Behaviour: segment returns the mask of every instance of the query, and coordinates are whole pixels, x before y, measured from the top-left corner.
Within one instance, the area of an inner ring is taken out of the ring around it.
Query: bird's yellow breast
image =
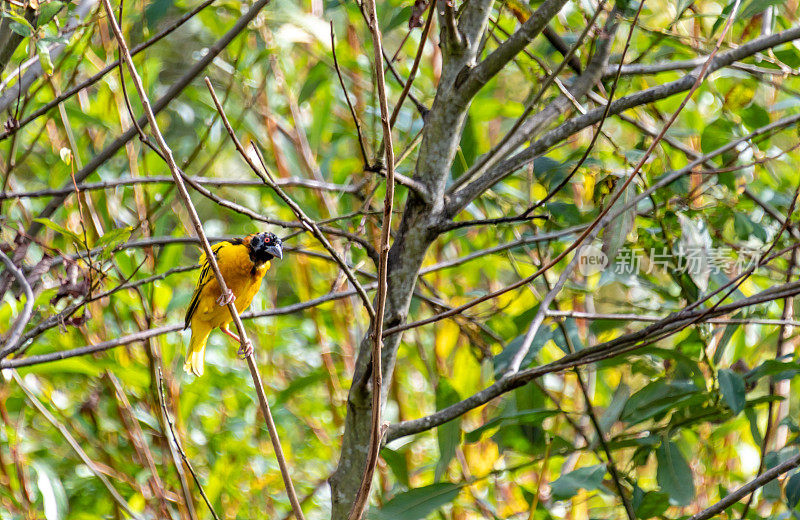
[[[242,244],[232,244],[218,249],[216,256],[219,267],[226,284],[236,297],[235,302],[237,310],[241,312],[248,308],[259,289],[264,276],[270,265],[269,261],[257,266],[250,258],[248,248]],[[219,327],[230,322],[232,318],[226,307],[218,305],[217,300],[221,294],[220,288],[216,278],[212,278],[202,289],[197,310],[191,321],[200,320],[212,328]]]

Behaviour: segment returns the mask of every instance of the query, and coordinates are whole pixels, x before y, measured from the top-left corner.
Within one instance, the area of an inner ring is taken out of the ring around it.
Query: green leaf
[[[719,364],[722,360],[726,349],[735,332],[740,328],[740,325],[732,323],[726,326],[722,335],[716,347],[713,359],[715,365]],[[735,319],[740,319],[744,316],[742,312],[738,312],[732,317]]]
[[[576,322],[573,318],[566,318],[563,323],[572,346],[578,351],[584,348]],[[555,344],[565,353],[570,353],[570,348],[563,334],[560,327],[552,333],[552,338]]]
[[[669,506],[668,495],[662,492],[652,491],[645,492],[640,488],[637,485],[634,490],[632,503],[636,517],[640,519],[646,520],[653,517],[660,516],[664,513]]]
[[[747,19],[761,13],[769,7],[774,6],[780,6],[784,4],[786,0],[752,0],[742,8],[737,16],[737,19]]]
[[[422,520],[439,508],[453,501],[458,495],[461,489],[462,484],[444,483],[437,483],[431,485],[413,489],[396,495],[379,510],[375,516],[381,520]]]
[[[47,23],[60,11],[64,4],[63,2],[57,1],[52,1],[40,6],[39,13],[39,25]]]
[[[791,379],[800,373],[800,363],[790,361],[786,362],[774,359],[768,359],[758,366],[748,372],[744,377],[746,381],[753,383],[757,381],[762,377],[771,376],[774,381],[780,380]]]
[[[778,59],[783,63],[794,69],[800,68],[800,53],[794,46],[790,45],[783,49],[774,49],[773,52]]]
[[[84,245],[83,239],[77,234],[50,220],[46,218],[34,218],[33,220],[71,239],[76,245],[80,246]]]
[[[780,499],[781,493],[780,484],[775,479],[762,486],[762,498],[767,501],[774,502]],[[764,458],[764,467],[766,471],[776,466],[782,462],[779,453],[774,451],[766,454]]]
[[[547,409],[537,409],[533,410],[527,410],[511,413],[494,418],[487,422],[483,425],[465,434],[465,441],[469,443],[478,442],[481,438],[483,433],[497,427],[513,424],[518,424],[539,423],[550,416],[558,415],[559,411]]]
[[[626,243],[628,234],[634,229],[636,210],[636,205],[633,206],[611,222],[607,227],[603,235],[603,239],[602,250],[606,255],[609,261],[613,263],[619,250]],[[614,204],[612,213],[628,204],[636,195],[636,187],[635,183],[630,183],[625,189],[621,196]],[[624,183],[619,183],[620,189]],[[614,195],[618,192],[615,188]]]
[[[395,477],[402,484],[407,487],[410,487],[407,463],[406,458],[404,454],[389,448],[383,448],[380,453],[381,457],[387,463]]]
[[[634,424],[645,420],[671,409],[675,408],[682,402],[690,398],[699,391],[697,387],[692,381],[683,380],[677,381],[667,381],[659,380],[650,384],[630,397],[623,410],[621,420]]]
[[[579,468],[561,476],[551,484],[551,492],[555,500],[562,500],[570,498],[576,495],[580,489],[584,489],[588,491],[596,490],[601,488],[606,471],[606,466],[602,464],[592,466]]]
[[[437,441],[440,457],[436,465],[434,480],[439,482],[445,473],[450,462],[455,455],[457,447],[461,439],[461,431],[460,420],[456,419],[448,422],[436,428]],[[436,389],[436,405],[439,410],[443,409],[461,400],[460,396],[446,379],[440,379]]]
[[[787,504],[790,509],[794,509],[800,501],[800,473],[794,473],[788,480],[785,487],[785,493]]]
[[[756,413],[754,409],[749,406],[745,411],[745,415],[749,422],[751,435],[754,443],[759,446],[763,444],[763,439],[759,430],[757,417]]]
[[[14,32],[21,36],[26,37],[30,37],[34,34],[30,24],[21,24],[15,20],[9,24],[9,28]]]
[[[723,369],[718,372],[719,384],[723,399],[736,416],[744,409],[746,397],[745,383],[744,379],[740,374],[728,369]]]
[[[669,503],[678,506],[686,506],[691,504],[695,495],[692,472],[687,462],[675,443],[665,440],[656,450],[657,466],[657,482],[661,489],[669,495]]]
[[[8,18],[14,20],[9,25],[10,29],[14,32],[24,37],[28,37],[32,36],[34,32],[34,28],[26,18],[16,13],[9,11],[0,11],[0,17]]]
[[[740,112],[743,121],[750,131],[770,124],[770,117],[767,111],[761,106],[754,103],[749,106]]]
[[[132,227],[126,227],[124,228],[115,228],[104,233],[102,237],[100,237],[95,245],[97,247],[103,248],[103,257],[109,257],[116,247],[129,239],[133,229]]]
[[[329,74],[328,65],[320,60],[308,73],[306,79],[299,93],[297,103],[301,104],[311,98],[323,82],[329,81]]]
[[[630,388],[622,382],[616,389],[613,395],[612,400],[608,407],[599,419],[600,428],[603,433],[607,433],[613,424],[617,422],[630,396]]]

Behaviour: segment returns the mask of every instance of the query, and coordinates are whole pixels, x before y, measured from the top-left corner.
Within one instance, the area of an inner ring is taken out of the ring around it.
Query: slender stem
[[[366,5],[368,26],[372,35],[377,92],[380,106],[381,123],[383,132],[384,154],[386,170],[386,185],[379,251],[378,282],[375,317],[373,321],[371,364],[372,378],[372,405],[370,429],[370,441],[363,478],[349,514],[349,520],[360,520],[363,516],[368,503],[374,473],[385,429],[382,425],[382,348],[387,289],[388,256],[395,185],[394,158],[391,129],[391,117],[389,113],[384,75],[382,37],[377,18],[375,0],[366,0]],[[413,69],[403,92],[408,92],[415,71]],[[424,45],[424,39],[420,44],[420,50]]]

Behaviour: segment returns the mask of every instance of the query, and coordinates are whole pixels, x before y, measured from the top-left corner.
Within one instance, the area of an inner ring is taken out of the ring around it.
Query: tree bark
[[[454,84],[460,73],[473,67],[481,45],[481,38],[486,28],[492,1],[480,0],[467,5],[462,12],[457,27],[440,19],[443,60],[442,74],[436,97],[426,119],[414,176],[427,190],[425,199],[413,193],[409,194],[396,238],[390,250],[388,265],[388,286],[384,325],[385,329],[403,323],[406,318],[419,271],[427,250],[437,235],[435,228],[445,210],[444,195],[452,163],[458,148],[470,100],[456,94]],[[347,518],[364,473],[371,415],[371,335],[375,326],[371,326],[360,345],[352,385],[348,396],[346,421],[339,464],[330,480],[332,497],[332,519],[337,520]],[[385,406],[387,390],[390,386],[401,334],[394,334],[385,338],[382,354],[384,381],[381,403]]]

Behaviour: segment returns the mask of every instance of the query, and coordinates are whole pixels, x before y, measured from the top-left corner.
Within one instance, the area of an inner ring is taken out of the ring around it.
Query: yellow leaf
[[[437,327],[435,347],[436,354],[439,359],[448,360],[453,350],[457,344],[460,334],[460,330],[457,324],[452,320],[443,320]]]
[[[490,439],[485,439],[476,443],[464,445],[464,454],[469,470],[473,477],[478,478],[485,476],[493,470],[496,463],[500,458],[499,449],[497,445]]]
[[[450,380],[451,384],[458,394],[464,396],[471,395],[481,388],[481,366],[467,345],[456,350],[452,364],[452,376]]]

